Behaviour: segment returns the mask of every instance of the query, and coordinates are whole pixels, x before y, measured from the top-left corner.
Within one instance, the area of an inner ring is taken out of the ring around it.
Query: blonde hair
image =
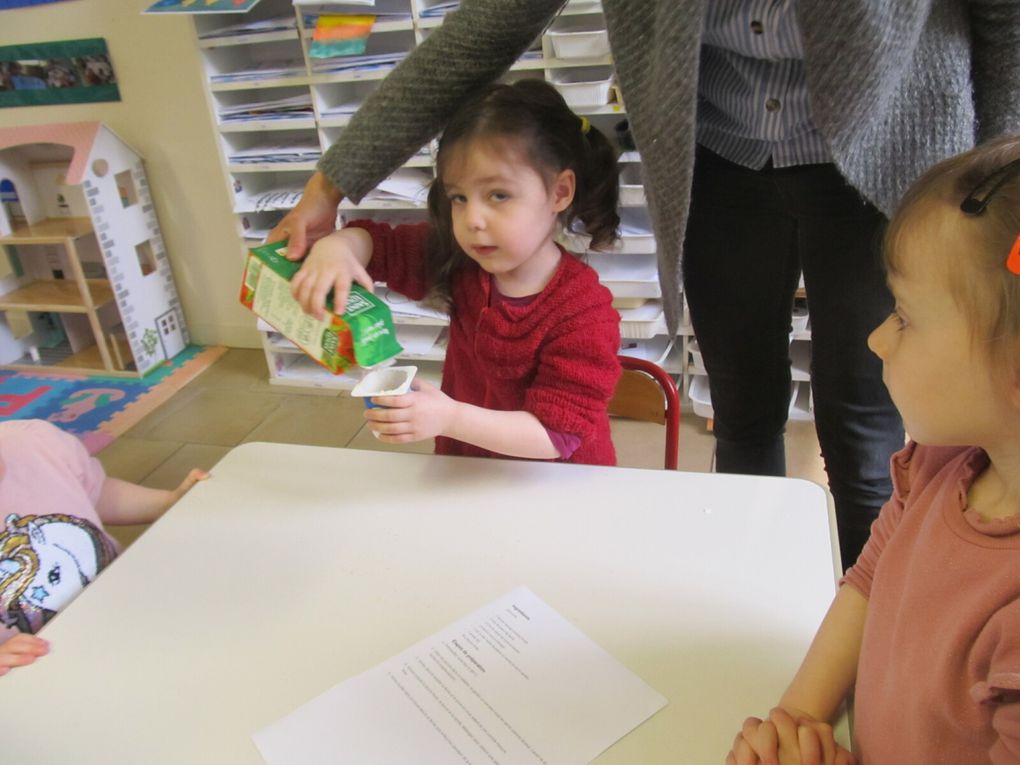
[[[936,165],[915,182],[903,198],[886,231],[884,251],[887,270],[894,275],[901,275],[907,268],[900,243],[905,236],[934,221],[938,227],[949,226],[966,245],[966,251],[947,252],[930,263],[910,265],[914,267],[937,268],[942,271],[951,294],[970,325],[975,346],[983,347],[992,365],[993,373],[1013,381],[1020,372],[1020,276],[1006,268],[1007,257],[1020,235],[1020,165],[1002,173],[1006,165],[1020,160],[1020,136],[1006,136],[986,143]],[[964,212],[960,206],[970,197],[988,201],[977,214]]]

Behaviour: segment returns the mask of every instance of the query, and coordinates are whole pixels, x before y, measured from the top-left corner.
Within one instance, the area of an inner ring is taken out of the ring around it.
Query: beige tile
[[[294,395],[282,397],[280,405],[245,437],[244,441],[264,441],[321,446],[344,447],[352,440],[365,423],[363,403],[348,396],[332,398]]]
[[[611,434],[617,457],[617,465],[623,467],[646,468],[663,468],[665,430],[664,426],[642,421],[612,417],[611,422]]]
[[[810,421],[796,421],[787,423],[785,442],[786,446],[787,472],[788,477],[802,478],[813,481],[827,488],[828,484],[814,423]]]
[[[707,428],[707,421],[700,417],[685,414],[681,420],[679,443],[679,469],[683,471],[700,472],[710,472],[714,465],[715,440],[713,435]]]
[[[663,468],[665,444],[665,427],[657,424],[614,417],[611,421],[612,435],[617,454],[617,464],[626,467]],[[679,470],[707,473],[711,468],[715,440],[705,428],[705,420],[694,416],[681,417],[679,441]]]
[[[324,388],[307,386],[289,385],[284,381],[279,384],[267,383],[264,389],[258,384],[253,384],[250,390],[264,390],[279,395],[301,398],[342,398],[349,397],[349,390],[345,388]]]
[[[117,439],[100,452],[97,456],[109,476],[140,484],[144,478],[182,446],[182,442],[152,440],[125,436]]]
[[[200,388],[228,388],[234,390],[244,390],[260,392],[269,392],[275,389],[268,381],[269,376],[265,354],[261,349],[230,349],[208,369],[197,377],[190,385]]]
[[[283,402],[284,398],[272,394],[215,387],[196,389],[191,396],[177,402],[173,400],[163,407],[163,416],[149,424],[148,429],[140,432],[133,430],[128,434],[155,440],[164,440],[223,446],[236,446]]]
[[[226,447],[191,444],[175,444],[178,448],[164,460],[142,480],[136,481],[152,488],[175,489],[192,469],[196,467],[210,470],[230,449]],[[140,525],[110,526],[106,529],[125,548],[131,544],[149,528],[148,524]],[[130,442],[125,448],[138,445],[138,439],[122,439],[117,440]],[[103,452],[111,450],[110,446]],[[143,450],[149,448],[142,445]]]
[[[260,349],[230,349],[224,356],[191,383],[194,387],[210,388],[215,387],[285,395],[295,395],[307,398],[312,397],[336,397],[346,395],[346,390],[333,388],[322,388],[270,383],[265,353]]]
[[[173,396],[126,431],[123,436],[134,438],[147,438],[154,426],[165,418],[169,412],[182,406],[196,395],[200,389],[196,387],[194,381],[185,386]]]
[[[148,475],[142,483],[152,488],[165,489],[176,489],[193,468],[201,468],[207,470],[213,470],[215,464],[231,451],[231,447],[200,444],[185,444]]]
[[[408,452],[414,453],[431,454],[434,450],[434,443],[432,439],[406,444],[390,444],[379,441],[365,424],[346,446],[350,448],[383,451]]]

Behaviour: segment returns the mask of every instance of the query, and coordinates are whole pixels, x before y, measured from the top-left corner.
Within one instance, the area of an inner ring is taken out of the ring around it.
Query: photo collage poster
[[[120,96],[117,82],[104,38],[88,39],[0,46],[0,108],[38,105],[109,101],[120,101]]]

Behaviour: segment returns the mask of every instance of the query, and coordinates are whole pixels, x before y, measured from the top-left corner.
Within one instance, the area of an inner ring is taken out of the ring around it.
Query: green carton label
[[[302,264],[287,259],[282,253],[287,245],[284,241],[252,248],[249,253],[267,268],[254,268],[255,280],[253,310],[317,360],[338,374],[352,364],[345,351],[352,350],[355,362],[362,367],[373,366],[397,356],[403,349],[397,341],[391,312],[385,303],[359,285],[352,284],[344,313],[339,316],[340,321],[328,317],[324,323],[306,315],[289,292],[289,282]],[[326,309],[336,317],[332,293],[326,299]],[[266,280],[266,269],[279,278]],[[349,333],[349,340],[340,336]]]

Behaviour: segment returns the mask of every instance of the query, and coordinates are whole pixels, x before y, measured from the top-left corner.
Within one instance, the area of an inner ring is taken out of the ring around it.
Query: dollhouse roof
[[[39,125],[29,125],[0,129],[0,151],[20,146],[27,146],[44,143],[57,144],[69,147],[71,151],[69,167],[65,177],[68,185],[79,185],[82,181],[97,139],[101,131],[107,131],[132,152],[138,153],[102,123],[97,121],[88,122],[62,123]]]

